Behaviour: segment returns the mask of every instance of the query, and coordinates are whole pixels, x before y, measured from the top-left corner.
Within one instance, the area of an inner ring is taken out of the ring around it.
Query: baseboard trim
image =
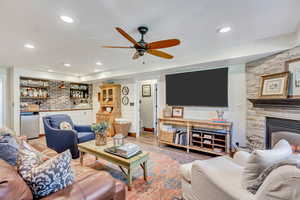
[[[154,128],[148,128],[144,127],[144,131],[150,132],[154,132]]]
[[[136,137],[136,133],[130,132],[129,131],[128,136],[132,137]]]

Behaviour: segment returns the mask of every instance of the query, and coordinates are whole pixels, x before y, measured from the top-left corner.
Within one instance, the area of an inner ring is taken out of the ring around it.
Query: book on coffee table
[[[129,158],[134,156],[140,153],[141,153],[141,151],[138,145],[130,143],[127,143],[119,147],[111,147],[104,149],[106,152],[123,157],[124,158]]]

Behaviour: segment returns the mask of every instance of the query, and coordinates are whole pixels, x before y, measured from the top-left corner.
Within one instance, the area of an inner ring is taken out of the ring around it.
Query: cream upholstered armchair
[[[199,161],[195,161],[192,163],[181,165],[183,199],[188,200],[300,200],[300,170],[294,166],[283,166],[276,169],[269,174],[255,195],[246,190],[242,186],[242,173],[251,154],[244,152],[237,152],[233,159],[227,156],[218,157],[207,160]]]

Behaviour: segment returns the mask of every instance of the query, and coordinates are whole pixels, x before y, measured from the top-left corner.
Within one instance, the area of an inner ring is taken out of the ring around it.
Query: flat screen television
[[[166,75],[166,101],[167,105],[174,106],[191,106],[224,107],[228,107],[228,68],[220,68],[218,69],[208,70],[175,74]]]

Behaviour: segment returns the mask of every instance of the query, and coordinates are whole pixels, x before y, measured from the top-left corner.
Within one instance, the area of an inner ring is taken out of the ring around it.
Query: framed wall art
[[[261,76],[261,84],[259,93],[259,97],[262,98],[268,98],[272,99],[281,98],[287,98],[288,92],[289,72],[282,72],[284,73],[279,73]]]
[[[126,96],[125,95],[122,99],[122,104],[124,105],[128,105],[129,101],[129,98]]]
[[[151,84],[145,84],[143,85],[142,86],[142,97],[151,97]]]
[[[184,111],[184,107],[172,107],[172,117],[175,118],[183,118]]]
[[[123,86],[122,91],[123,96],[124,95],[128,95],[129,93],[129,88],[127,86]]]
[[[295,59],[291,60],[290,60],[285,63],[286,69],[286,71],[290,72],[290,78],[289,85],[288,96],[294,98],[300,98],[300,58]]]

